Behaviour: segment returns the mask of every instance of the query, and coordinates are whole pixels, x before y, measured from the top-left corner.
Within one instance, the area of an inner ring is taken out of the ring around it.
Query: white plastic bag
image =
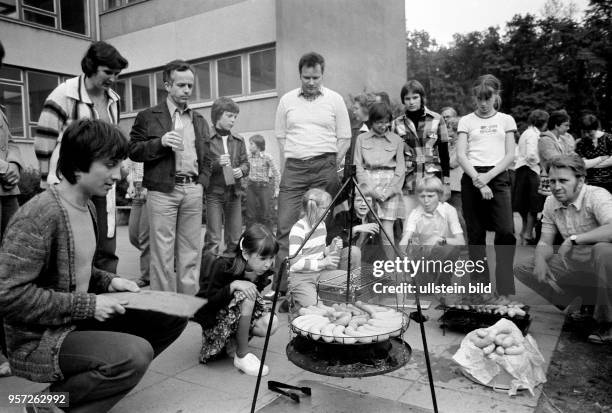
[[[525,349],[524,353],[519,355],[500,355],[494,352],[487,357],[481,348],[476,347],[470,339],[470,332],[462,341],[459,349],[452,358],[461,366],[463,371],[467,376],[484,385],[507,390],[509,395],[515,395],[519,389],[528,389],[533,396],[535,387],[540,384],[546,382],[545,372],[543,367],[544,359],[534,339],[529,335],[523,337],[521,332],[512,321],[503,318],[494,325],[488,328],[488,330],[494,329],[499,331],[503,329],[511,331],[510,335],[518,342],[522,342]]]

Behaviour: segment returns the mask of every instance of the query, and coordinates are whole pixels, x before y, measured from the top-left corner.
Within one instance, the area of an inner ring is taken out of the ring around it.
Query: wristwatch
[[[578,245],[576,241],[577,237],[577,235],[571,235],[569,238],[572,245]]]

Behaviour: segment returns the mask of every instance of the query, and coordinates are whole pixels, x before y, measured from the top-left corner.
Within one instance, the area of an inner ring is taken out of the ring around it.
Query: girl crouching
[[[274,258],[278,251],[278,244],[273,234],[264,225],[254,224],[242,234],[237,245],[235,257],[217,257],[211,267],[208,289],[205,294],[198,294],[208,299],[208,303],[196,314],[195,319],[202,325],[203,341],[199,362],[203,363],[222,355],[225,350],[230,356],[235,347],[234,363],[235,367],[247,374],[257,376],[261,360],[248,351],[248,341],[253,336],[265,337],[270,313],[264,309],[264,303],[260,294],[268,282],[268,278],[272,273]],[[276,330],[278,321],[275,315],[273,323],[272,332]],[[264,365],[262,374],[267,376],[269,369]]]

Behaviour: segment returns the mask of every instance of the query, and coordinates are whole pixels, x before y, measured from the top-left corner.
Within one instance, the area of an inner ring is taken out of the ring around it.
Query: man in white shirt
[[[275,127],[276,135],[285,159],[284,169],[282,175],[278,200],[278,219],[277,236],[280,246],[277,262],[278,266],[288,254],[288,238],[291,228],[299,218],[303,194],[309,189],[318,187],[326,190],[333,197],[339,189],[337,169],[345,155],[350,144],[351,128],[347,109],[343,98],[337,93],[322,86],[322,82],[325,65],[324,57],[312,51],[302,56],[298,66],[301,82],[301,87],[290,91],[281,98],[277,109]],[[285,292],[288,287],[284,278],[280,288],[281,292]]]

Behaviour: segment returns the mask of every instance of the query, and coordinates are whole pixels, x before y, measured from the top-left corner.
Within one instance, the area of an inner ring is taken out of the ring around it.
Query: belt
[[[494,168],[494,166],[475,166],[474,168],[477,172],[481,173],[485,173]]]
[[[261,181],[255,181],[249,180],[249,185],[258,186],[269,186],[269,182]]]
[[[366,165],[365,164],[364,169],[372,171],[381,170],[395,170],[396,168],[397,167],[392,167],[380,166],[372,167],[368,165]]]
[[[334,158],[334,160],[337,155],[336,153],[331,152],[327,153],[304,159],[292,158],[288,158],[287,161],[292,163],[299,164],[309,164],[316,161],[325,159],[329,157],[333,157]]]
[[[176,175],[175,178],[175,183],[178,184],[187,184],[196,182],[196,178],[195,176],[181,175]]]

